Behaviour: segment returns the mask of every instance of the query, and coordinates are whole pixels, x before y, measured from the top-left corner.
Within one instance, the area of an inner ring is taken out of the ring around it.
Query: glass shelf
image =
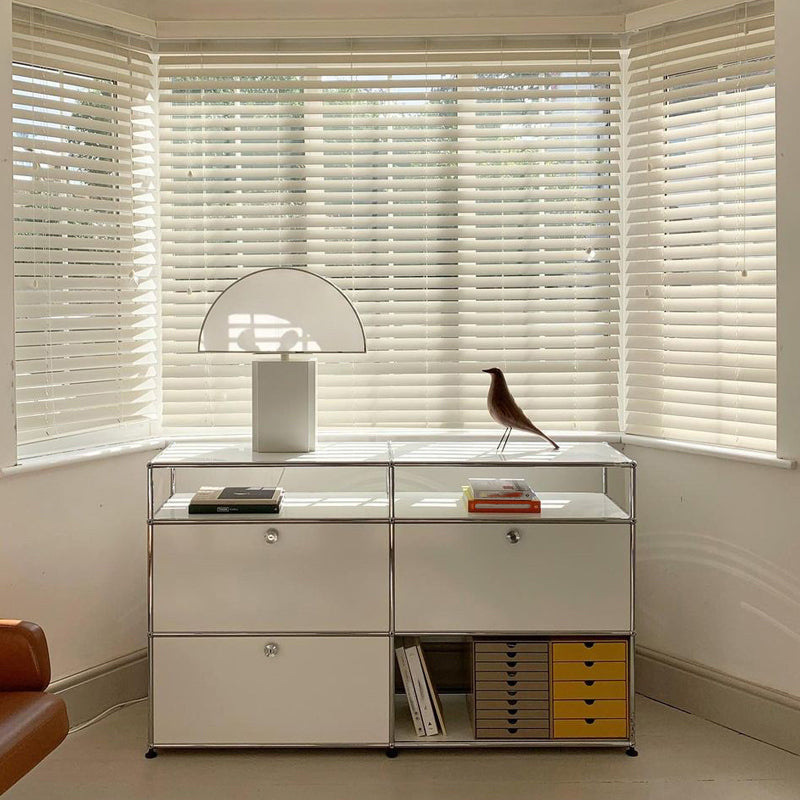
[[[179,493],[172,495],[158,510],[153,517],[153,522],[216,522],[221,524],[240,523],[275,523],[290,521],[323,520],[327,521],[348,520],[387,522],[389,518],[389,503],[386,493],[348,493],[344,492],[302,493],[290,493],[284,497],[280,513],[274,514],[245,514],[241,513],[189,514],[188,507],[193,493]]]
[[[397,522],[421,520],[487,522],[500,521],[507,519],[529,522],[570,521],[630,521],[630,516],[607,496],[599,492],[543,492],[538,494],[541,501],[542,511],[537,514],[526,512],[519,513],[507,512],[467,512],[462,492],[410,492],[402,491],[395,494],[394,518]]]

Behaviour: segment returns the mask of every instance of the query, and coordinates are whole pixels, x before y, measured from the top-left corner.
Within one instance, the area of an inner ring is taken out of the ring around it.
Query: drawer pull
[[[269,544],[273,544],[278,542],[279,538],[279,533],[278,529],[274,528],[270,528],[265,532],[264,537],[265,541]]]
[[[591,661],[585,661],[584,664],[587,667],[593,667],[595,662]]]
[[[595,682],[594,680],[587,680],[583,683],[587,686],[593,686]]]
[[[588,699],[583,701],[586,705],[590,706],[594,704],[596,700],[592,699]]]
[[[506,681],[507,685],[510,686],[516,686],[517,682],[516,680],[511,680],[513,681]]]
[[[593,647],[595,643],[593,642],[584,642],[584,644],[585,648],[589,649]]]
[[[589,725],[590,725],[594,724],[595,720],[594,718],[585,718],[585,722]]]
[[[521,535],[518,529],[510,529],[506,534],[506,538],[510,544],[516,544],[520,541]]]
[[[517,728],[509,728],[507,729],[510,734],[516,734],[518,730]]]
[[[507,703],[512,706],[516,705],[518,702],[518,700],[508,700]]]
[[[277,656],[279,650],[279,646],[275,643],[269,643],[264,646],[264,655],[269,658]]]
[[[508,661],[507,660],[506,665],[509,669],[512,669],[517,666],[517,662],[515,661]]]

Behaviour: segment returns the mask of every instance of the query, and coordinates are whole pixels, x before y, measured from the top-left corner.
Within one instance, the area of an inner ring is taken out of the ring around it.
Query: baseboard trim
[[[704,665],[640,646],[636,649],[636,692],[796,754],[800,754],[800,698],[734,677]]]
[[[48,691],[58,695],[66,702],[70,727],[74,727],[92,719],[115,705],[147,696],[148,686],[147,651],[143,649],[51,683]]]

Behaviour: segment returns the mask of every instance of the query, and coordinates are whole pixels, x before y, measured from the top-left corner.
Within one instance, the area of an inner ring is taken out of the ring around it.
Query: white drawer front
[[[294,632],[389,631],[389,526],[370,524],[282,524],[266,521],[262,524],[155,525],[153,540],[153,627],[155,632]],[[277,541],[267,542],[266,534],[269,529],[277,530]]]
[[[628,525],[506,524],[488,522],[484,524],[397,524],[395,537],[396,597],[395,619],[397,632],[454,631],[625,631],[631,626],[630,555],[630,534]],[[510,543],[505,534],[513,528],[521,533],[517,544]]]
[[[283,744],[386,744],[389,737],[389,681],[390,649],[388,637],[258,637],[156,637],[153,641],[153,664],[154,738],[156,744],[236,744],[240,745]],[[277,644],[277,655],[269,658],[263,653],[266,644]]]

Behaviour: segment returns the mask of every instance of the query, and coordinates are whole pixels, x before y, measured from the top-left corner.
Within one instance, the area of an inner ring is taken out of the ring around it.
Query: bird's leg
[[[507,427],[503,434],[499,443],[497,447],[497,452],[500,453],[504,452],[507,443],[512,431],[511,427]]]

